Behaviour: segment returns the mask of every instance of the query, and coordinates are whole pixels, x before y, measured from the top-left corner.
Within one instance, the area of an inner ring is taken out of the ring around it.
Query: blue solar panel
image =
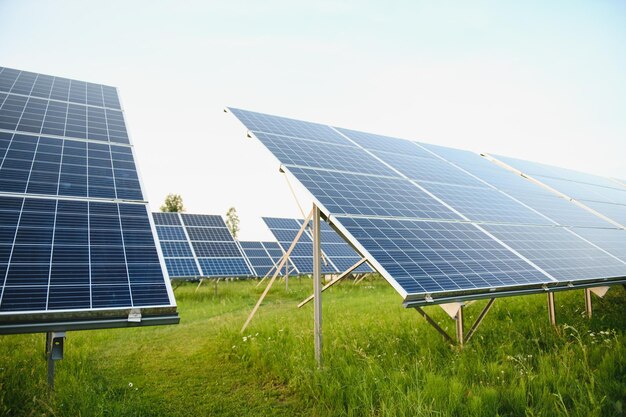
[[[496,156],[497,159],[523,172],[532,176],[539,176],[570,181],[604,187],[620,189],[620,186],[610,179],[595,175],[559,167],[513,158],[501,156]]]
[[[52,99],[101,107],[105,107],[117,109],[121,109],[116,89],[113,87],[46,75],[0,67],[0,91],[48,99]]]
[[[392,152],[397,154],[425,158],[433,158],[433,155],[423,149],[414,142],[403,139],[380,135],[363,132],[341,128],[334,128],[338,131],[366,150]]]
[[[263,217],[264,221],[277,240],[283,252],[287,252],[293,241],[300,230],[302,222],[301,220],[284,218],[273,218]],[[311,274],[313,270],[313,245],[311,237],[307,232],[304,232],[296,244],[289,257],[289,261],[296,269],[296,273],[303,274]],[[322,271],[325,273],[335,273],[337,271],[326,257],[322,263]]]
[[[626,208],[626,188],[616,180],[576,171],[507,157],[497,156],[497,159],[526,174],[557,191],[579,201],[604,216],[622,225],[626,225],[626,216],[624,212]]]
[[[14,134],[6,145],[6,151],[0,163],[0,192],[39,194],[58,196],[90,197],[131,200],[142,200],[143,197],[132,153],[132,149],[128,147],[94,143],[79,142],[71,140],[19,134]]]
[[[260,113],[235,109],[230,109],[249,129],[254,131],[314,140],[321,142],[335,144],[349,144],[349,142],[334,130],[328,126],[319,124],[290,119],[282,117],[270,116]]]
[[[200,277],[241,277],[253,275],[246,263],[243,253],[228,230],[221,216],[180,213],[152,213],[169,274],[171,278],[196,279]]]
[[[424,188],[430,191],[471,220],[476,221],[498,222],[528,224],[552,224],[551,221],[518,203],[505,194],[497,190],[491,188],[458,186],[443,184],[433,184],[423,184]]]
[[[351,145],[338,145],[273,135],[255,132],[257,137],[283,164],[344,171],[367,174],[390,176],[398,176],[395,172],[361,149]],[[320,152],[322,146],[324,151]]]
[[[338,219],[349,232],[395,280],[407,294],[419,294],[495,288],[505,286],[546,282],[547,277],[471,224],[454,222],[440,222],[388,219],[375,219],[339,217]]]
[[[279,261],[282,251],[280,252],[281,254],[278,258],[274,259],[266,249],[265,244],[271,247],[273,243],[277,245],[277,242],[242,241],[241,240],[240,245],[254,272],[257,277],[265,277],[268,273],[273,272]],[[279,247],[276,246],[280,250]]]
[[[473,178],[457,168],[442,160],[434,158],[421,158],[380,151],[376,151],[374,154],[409,178],[420,181],[426,181],[480,187],[485,187],[485,184]]]
[[[612,225],[599,217],[544,188],[527,180],[520,176],[502,168],[475,153],[426,144],[420,144],[425,148],[450,161],[464,170],[521,202],[525,205],[549,218],[553,222],[565,226],[604,227],[611,227]],[[479,220],[466,213],[451,200],[440,194],[440,197],[472,219]],[[530,222],[519,219],[516,223],[524,223],[545,224],[545,220],[541,222],[536,221]],[[501,217],[507,209],[499,206],[497,215]],[[525,213],[529,211],[516,207],[515,212]],[[484,218],[484,220],[498,221],[494,218]],[[484,198],[479,198],[483,206]],[[438,196],[437,191],[430,189]],[[431,187],[425,184],[426,189]],[[490,210],[485,206],[484,210]],[[479,197],[478,193],[475,197]]]
[[[626,262],[626,230],[622,229],[610,229],[588,228],[573,228],[572,231],[593,243],[621,260]]]
[[[320,229],[321,247],[323,255],[322,266],[322,272],[327,273],[343,272],[362,258],[326,223],[322,223]],[[302,220],[283,218],[270,218],[264,217],[263,219],[281,247],[286,252],[295,238],[302,225]],[[311,274],[313,265],[312,260],[313,246],[311,233],[308,227],[298,241],[290,256],[290,260],[301,274]],[[362,265],[354,272],[372,272],[371,268],[367,265]]]
[[[79,104],[65,103],[30,97],[31,98],[9,94],[4,100],[0,108],[0,129],[33,134],[53,135],[61,137],[84,139],[125,144],[130,144],[122,112],[118,110],[106,108],[90,107]]]
[[[605,216],[617,222],[622,225],[626,225],[626,205],[618,204],[606,203],[598,202],[584,201],[583,203],[588,207]]]
[[[332,213],[358,215],[395,216],[436,219],[461,219],[458,215],[406,179],[370,176],[299,168],[290,168],[289,170],[317,199],[322,205]]]
[[[262,120],[265,125],[282,125],[282,118],[234,109],[234,114],[262,141],[281,163],[313,196],[323,213],[407,300],[419,302],[429,301],[428,293],[445,300],[449,296],[522,290],[539,291],[545,285],[566,286],[572,281],[619,280],[626,276],[626,264],[567,230],[564,226],[610,227],[611,225],[572,203],[556,196],[551,191],[470,152],[338,128],[332,128],[347,140],[348,144],[324,143],[308,130],[309,123],[289,119],[290,133],[276,140],[266,135],[268,129],[260,127],[255,120]],[[553,244],[570,250],[578,256],[585,250],[588,266],[573,274],[566,266],[573,256],[562,250],[548,251]],[[591,185],[608,201],[615,202],[626,195],[626,190]],[[546,251],[526,250],[531,241],[530,236],[539,241],[535,246]],[[280,242],[294,235],[278,232]],[[376,170],[369,170],[371,158],[376,161]],[[368,167],[364,169],[357,163],[361,158]],[[310,249],[303,246],[303,253]]]
[[[622,277],[626,276],[625,264],[615,259],[604,252],[575,237],[571,232],[564,228],[557,227],[524,226],[510,225],[483,225],[485,229],[510,246],[561,282],[580,280],[588,280],[601,279],[609,277]]]
[[[41,326],[59,318],[60,310],[73,312],[62,317],[86,322],[102,317],[91,310],[113,310],[117,313],[106,312],[108,317],[125,316],[123,308],[142,307],[149,315],[153,307],[169,314],[175,313],[175,303],[171,290],[166,282],[149,215],[143,195],[116,90],[111,87],[31,73],[0,67],[0,196],[0,323],[5,331],[13,331],[2,319],[9,316],[12,324],[28,319],[33,312]]]

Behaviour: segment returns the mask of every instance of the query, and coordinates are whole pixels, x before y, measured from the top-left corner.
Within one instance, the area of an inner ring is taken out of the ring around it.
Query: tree
[[[178,194],[173,194],[171,193],[166,196],[164,204],[159,208],[163,212],[181,212],[185,211],[183,203],[182,196]]]
[[[240,221],[236,211],[235,207],[230,207],[226,214],[226,224],[232,235],[234,239],[237,239],[237,236],[240,229],[239,224]]]

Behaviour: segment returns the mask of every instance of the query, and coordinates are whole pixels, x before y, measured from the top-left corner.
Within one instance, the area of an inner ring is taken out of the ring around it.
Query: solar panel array
[[[240,248],[228,229],[221,216],[180,213],[153,213],[154,221],[167,268],[171,278],[180,278],[193,279],[203,277],[247,277],[253,275]]]
[[[247,241],[240,241],[239,243],[252,269],[255,276],[258,277],[265,277],[267,274],[275,272],[275,268],[278,266],[283,255],[282,249],[277,242]]]
[[[322,273],[342,273],[362,258],[326,223],[321,223],[320,231],[321,243],[321,248],[323,256],[322,263]],[[302,225],[303,219],[263,217],[264,221],[277,240],[283,251],[287,251],[295,238]],[[311,274],[313,270],[313,242],[310,228],[307,228],[296,244],[289,258],[295,267],[297,274]],[[373,272],[367,264],[362,264],[354,272]]]
[[[432,299],[519,290],[540,290],[544,285],[557,286],[578,285],[592,281],[623,280],[626,276],[626,262],[571,231],[573,225],[588,228],[611,228],[612,224],[601,219],[473,153],[388,137],[236,109],[230,111],[279,159],[285,171],[291,174],[312,194],[324,215],[376,268],[408,302],[422,303]]]
[[[3,331],[10,331],[11,323],[34,319],[43,324],[62,318],[86,322],[103,317],[123,316],[128,308],[141,307],[145,314],[157,311],[175,313],[175,302],[159,257],[147,207],[141,188],[116,89],[111,87],[0,67],[0,320]],[[75,114],[81,114],[83,119],[73,119]]]

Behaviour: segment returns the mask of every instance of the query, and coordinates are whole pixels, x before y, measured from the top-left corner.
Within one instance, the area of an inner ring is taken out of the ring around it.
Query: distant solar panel
[[[322,273],[340,273],[346,270],[362,258],[327,224],[323,224],[320,229],[321,235],[321,245],[324,258],[322,264]],[[274,218],[264,217],[263,219],[270,230],[277,239],[282,250],[286,252],[295,238],[302,225],[302,219],[280,218]],[[296,245],[290,257],[290,261],[296,266],[298,274],[311,274],[313,270],[313,254],[312,238],[308,229],[307,229]],[[354,272],[372,272],[372,268],[365,264],[358,267]]]
[[[253,275],[240,248],[231,235],[221,216],[180,213],[153,213],[154,220],[170,278],[198,279],[204,277],[245,277]]]
[[[0,277],[0,333],[125,326],[130,308],[140,308],[146,324],[174,323],[178,321],[173,293],[162,267],[146,203],[144,199],[116,90],[116,88],[0,67]]]
[[[278,263],[280,256],[276,259],[267,251],[266,246],[271,247],[278,242],[243,241],[240,241],[240,245],[253,270],[255,276],[260,277],[265,277],[268,273],[273,272],[278,265]]]
[[[409,303],[418,304],[455,297],[470,297],[480,294],[491,296],[518,291],[541,291],[545,285],[565,287],[571,283],[611,280],[621,283],[626,277],[626,263],[560,226],[599,224],[611,226],[567,201],[553,196],[550,192],[471,153],[403,140],[235,109],[231,112],[278,158],[284,171],[294,176],[313,196],[323,215],[392,284]],[[566,251],[540,251],[529,249],[530,237],[538,240],[535,247],[546,248],[555,243],[578,254],[585,253],[585,265],[578,274],[562,266],[574,260]],[[564,203],[571,204],[558,219],[553,219]],[[274,233],[279,241],[289,241],[288,237]]]

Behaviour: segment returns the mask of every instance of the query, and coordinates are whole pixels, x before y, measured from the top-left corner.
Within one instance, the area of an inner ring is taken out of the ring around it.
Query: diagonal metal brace
[[[492,297],[483,309],[474,323],[466,335],[458,332],[462,332],[462,306],[457,313],[456,321],[457,319],[457,334],[458,344],[462,345],[470,340],[486,316],[496,299]],[[424,317],[429,324],[433,327],[448,341],[454,345],[455,340],[438,325],[424,310],[417,306],[414,306],[418,313]]]
[[[471,338],[491,308],[494,302],[495,302],[495,298],[492,298],[483,309],[476,320],[476,321],[468,332],[465,338],[465,342],[468,343]]]
[[[356,263],[323,287],[321,290],[322,292],[329,288],[347,276],[367,260],[363,258]],[[305,305],[309,302],[315,298],[314,293],[298,304],[298,309]]]
[[[303,223],[299,231],[281,261],[267,285],[241,329],[241,333],[243,333],[254,316],[261,304],[277,277],[280,271],[283,267],[285,263],[288,259],[300,238],[306,229],[306,226],[311,219],[313,215],[313,211],[312,210]]]
[[[418,306],[414,306],[414,307],[418,313],[424,317],[428,323],[432,326],[448,341],[453,344],[454,344],[454,339],[447,334],[426,312],[421,308]]]

